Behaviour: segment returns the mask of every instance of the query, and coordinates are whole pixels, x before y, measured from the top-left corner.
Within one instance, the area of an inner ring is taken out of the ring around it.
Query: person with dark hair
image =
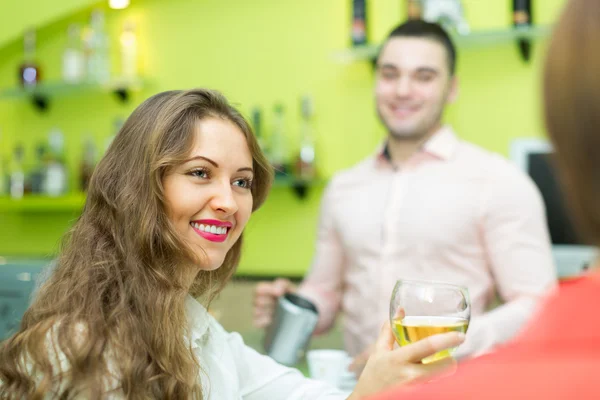
[[[245,346],[239,334],[226,332],[196,298],[208,304],[234,273],[242,250],[242,233],[251,214],[265,202],[274,175],[246,119],[217,91],[199,89],[158,93],[141,104],[126,121],[92,175],[83,212],[69,234],[49,277],[42,283],[17,332],[0,344],[0,399],[107,399],[297,400],[344,399],[347,395],[321,382],[306,379],[299,371],[283,366]],[[435,336],[395,351],[389,322],[383,326],[376,351],[350,398],[359,399],[388,387],[427,375],[453,363],[422,366],[419,359],[463,342],[459,333]]]
[[[597,265],[588,274],[563,285],[545,302],[537,314],[514,340],[490,354],[461,364],[453,376],[423,385],[394,390],[376,397],[371,400],[454,400],[475,399],[498,400],[510,399],[579,400],[595,400],[600,398],[600,382],[597,375],[600,370],[600,315],[596,306],[600,303],[600,273]],[[555,160],[572,214],[582,236],[595,246],[600,246],[600,209],[598,201],[600,197],[600,159],[596,153],[600,146],[600,114],[597,109],[600,102],[600,53],[596,50],[600,39],[600,3],[596,0],[568,0],[550,41],[544,69],[544,110],[546,129],[555,149]]]
[[[372,156],[350,169],[336,174],[324,193],[314,260],[310,271],[297,291],[315,303],[319,311],[318,334],[331,328],[340,312],[344,314],[345,347],[352,356],[358,356],[354,365],[359,369],[370,353],[369,348],[376,338],[380,321],[387,316],[392,289],[397,279],[437,280],[465,286],[469,289],[472,305],[472,317],[465,344],[458,349],[456,357],[477,356],[513,337],[529,318],[540,298],[557,284],[543,202],[537,188],[530,178],[502,157],[459,139],[450,127],[442,123],[445,106],[457,98],[456,49],[447,33],[437,24],[416,20],[406,22],[392,30],[382,46],[376,62],[374,93],[377,113],[388,134],[380,149]],[[255,325],[263,327],[270,323],[276,299],[287,291],[297,290],[288,280],[280,279],[261,283],[255,289]],[[489,312],[497,292],[503,304]]]

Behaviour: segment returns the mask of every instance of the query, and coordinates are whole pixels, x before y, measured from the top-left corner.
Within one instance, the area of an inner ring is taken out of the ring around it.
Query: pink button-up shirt
[[[381,151],[350,169],[337,174],[326,189],[322,203],[315,257],[310,271],[300,288],[300,293],[314,301],[320,312],[317,332],[323,332],[333,325],[338,311],[343,311],[345,345],[350,354],[355,355],[376,341],[382,323],[388,320],[391,292],[397,279],[430,279],[468,286],[472,305],[472,315],[466,342],[460,346],[456,356],[477,355],[512,337],[530,316],[539,298],[557,283],[542,199],[534,183],[523,173],[501,157],[458,139],[449,127],[444,127],[428,140],[421,149],[399,168],[394,168]],[[486,312],[498,292],[504,303],[493,310]]]

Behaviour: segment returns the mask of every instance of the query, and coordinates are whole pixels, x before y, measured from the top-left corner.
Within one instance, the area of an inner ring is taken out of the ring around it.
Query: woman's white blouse
[[[339,400],[347,397],[344,393],[327,384],[306,378],[297,370],[280,365],[270,358],[260,354],[244,344],[243,340],[238,333],[228,333],[206,310],[199,302],[189,296],[186,300],[186,307],[190,328],[192,347],[203,370],[200,377],[204,395],[207,400]]]
[[[305,378],[298,370],[286,367],[246,346],[238,333],[228,333],[206,310],[203,306],[192,297],[188,295],[186,306],[191,344],[201,368],[200,377],[204,400],[337,400],[346,399],[347,395],[335,388],[325,383]],[[47,342],[52,364],[60,371],[67,371],[70,366],[65,354],[52,344],[56,342],[56,328],[48,333]],[[110,356],[108,366],[110,374],[106,378],[107,399],[125,399],[125,395],[121,392],[117,369],[110,362]],[[45,398],[54,399],[64,388],[66,383],[62,382],[59,387],[54,388],[52,392],[46,394]],[[33,373],[31,364],[27,363],[30,373]],[[82,336],[85,330],[81,327]],[[83,395],[77,398],[87,398]]]

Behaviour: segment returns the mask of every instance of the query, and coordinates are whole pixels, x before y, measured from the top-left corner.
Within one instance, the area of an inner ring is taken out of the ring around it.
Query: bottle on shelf
[[[87,191],[91,177],[95,167],[96,161],[96,146],[91,136],[89,134],[84,141],[83,146],[83,150],[80,168],[80,190]]]
[[[258,107],[254,107],[251,112],[251,120],[254,133],[258,143],[261,149],[267,158],[270,159],[269,151],[267,147],[267,144],[264,137],[262,119],[262,110]]]
[[[124,24],[119,40],[120,44],[121,70],[121,76],[126,79],[130,80],[138,76],[138,54],[137,39],[135,31],[135,25],[132,20],[127,20]]]
[[[2,157],[0,157],[0,197],[7,195],[9,188],[8,182],[9,180],[6,171],[4,161]]]
[[[34,30],[28,30],[24,36],[24,57],[22,62],[19,67],[19,81],[22,87],[28,88],[36,86],[42,80],[42,70],[36,60],[36,34]]]
[[[44,194],[53,197],[65,194],[67,190],[67,171],[64,160],[64,134],[57,128],[53,128],[50,132],[48,137],[49,147],[49,154],[44,187]]]
[[[532,21],[532,13],[531,0],[513,0],[513,22],[514,26],[519,27],[527,27],[531,25]]]
[[[271,163],[275,171],[275,177],[288,175],[287,154],[287,150],[285,132],[285,116],[283,104],[277,103],[274,108],[274,112],[273,129],[271,133],[269,147],[270,151]]]
[[[300,138],[300,146],[295,165],[296,169],[296,175],[300,180],[307,181],[314,180],[316,176],[315,161],[315,148],[313,122],[314,108],[314,104],[312,98],[306,95],[301,98],[301,115]]]
[[[516,29],[530,28],[532,24],[533,20],[531,0],[513,0],[513,24]],[[529,60],[531,53],[531,40],[524,38],[518,38],[518,46],[521,54],[524,60]]]
[[[407,19],[410,20],[417,20],[422,19],[422,5],[421,0],[406,0],[407,4]]]
[[[367,19],[366,0],[352,0],[352,18],[351,37],[353,46],[359,46],[367,44]]]
[[[47,147],[43,144],[39,144],[36,148],[36,164],[29,175],[29,181],[30,189],[32,194],[43,194],[45,189],[45,183],[48,159],[48,154]]]
[[[104,153],[107,153],[106,152],[112,143],[117,134],[118,134],[124,123],[123,119],[119,117],[118,117],[114,119],[113,124],[113,132],[111,133],[109,137],[107,137],[104,143]]]
[[[8,183],[8,179],[2,151],[3,151],[2,131],[0,128],[0,196],[5,196],[9,191]]]
[[[81,32],[80,27],[76,24],[71,24],[68,29],[67,36],[67,45],[63,53],[62,68],[62,76],[64,81],[70,83],[77,83],[82,81],[85,76],[85,61],[81,41]]]
[[[105,29],[105,23],[104,12],[100,10],[94,10],[91,15],[91,19],[90,28],[85,37],[86,51],[87,77],[89,81],[100,83],[105,83],[109,81],[110,77],[109,42],[108,36]]]
[[[14,199],[19,199],[23,197],[25,190],[25,176],[23,164],[24,154],[24,148],[22,144],[18,144],[14,150],[13,156],[9,170],[9,190],[10,196]]]

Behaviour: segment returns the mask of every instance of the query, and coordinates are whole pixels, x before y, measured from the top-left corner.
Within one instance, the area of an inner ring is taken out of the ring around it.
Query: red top
[[[461,400],[476,399],[495,400],[530,399],[557,400],[572,399],[583,400],[600,399],[600,279],[596,277],[586,277],[562,284],[557,293],[549,298],[539,314],[533,318],[521,335],[494,353],[462,363],[454,375],[426,384],[393,390],[377,396],[370,400],[421,400],[428,399]]]

